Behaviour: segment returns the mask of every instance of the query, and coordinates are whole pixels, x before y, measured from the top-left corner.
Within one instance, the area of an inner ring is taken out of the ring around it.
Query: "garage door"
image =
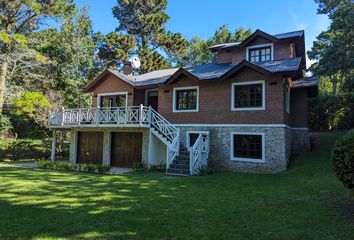
[[[91,164],[102,164],[103,146],[103,132],[79,132],[78,137],[78,154],[77,159],[78,163]]]
[[[129,132],[116,132],[112,133],[111,160],[111,165],[119,167],[131,167],[133,162],[142,162],[142,134],[134,132],[135,133]]]

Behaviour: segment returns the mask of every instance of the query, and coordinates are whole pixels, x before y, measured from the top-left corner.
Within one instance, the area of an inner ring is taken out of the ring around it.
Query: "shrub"
[[[49,158],[50,156],[50,149],[48,145],[48,143],[46,143],[40,140],[26,139],[23,139],[19,140],[13,141],[13,143],[9,146],[8,153],[11,157],[12,160],[29,159],[42,159]]]
[[[0,136],[3,136],[9,133],[10,129],[12,129],[12,125],[10,120],[8,116],[1,114],[0,115]]]
[[[59,161],[40,160],[38,160],[37,163],[39,168],[56,170],[61,171],[75,171],[82,172],[99,173],[103,174],[104,173],[108,173],[112,167],[108,166],[99,165],[87,164],[73,164],[69,162]]]
[[[205,165],[207,166],[202,166],[197,169],[197,175],[200,176],[204,176],[213,174],[217,172],[217,170],[215,166],[213,165]]]
[[[141,162],[133,162],[132,164],[132,168],[135,170],[141,170],[145,168],[144,164]]]
[[[353,190],[353,197],[354,195],[354,130],[352,130],[336,142],[335,146],[334,146],[331,158],[337,178],[343,183],[346,188]]]
[[[6,158],[7,158],[11,157],[9,155],[9,148],[14,141],[12,140],[0,140],[0,160],[2,160]]]

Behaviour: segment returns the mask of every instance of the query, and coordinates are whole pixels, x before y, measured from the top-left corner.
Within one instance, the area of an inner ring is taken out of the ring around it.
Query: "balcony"
[[[63,109],[59,112],[53,114],[49,113],[48,126],[50,128],[60,128],[83,127],[150,127],[152,109],[141,105],[139,106],[118,107],[112,108],[90,108],[68,109]]]

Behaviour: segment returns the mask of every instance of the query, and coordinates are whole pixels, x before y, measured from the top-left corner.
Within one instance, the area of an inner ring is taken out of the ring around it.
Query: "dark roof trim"
[[[112,71],[109,69],[105,69],[102,73],[98,75],[95,79],[86,85],[83,89],[83,93],[89,93],[95,87],[103,80],[109,75],[113,75],[117,77],[128,84],[133,86],[134,84],[134,82],[127,79],[125,78],[130,77],[123,74],[121,74],[117,75],[114,71]]]
[[[175,73],[166,80],[165,85],[168,85],[174,81],[179,77],[183,75],[184,75],[194,80],[194,81],[198,81],[199,79],[198,77],[188,71],[183,68],[179,68]]]
[[[275,37],[258,29],[246,39],[240,44],[237,46],[241,48],[245,46],[252,41],[257,37],[260,36],[265,38],[273,42],[275,42],[279,40]]]
[[[220,77],[221,80],[225,80],[227,79],[242,69],[242,68],[247,67],[252,69],[263,74],[268,75],[272,74],[271,72],[263,68],[249,62],[245,60],[244,60],[238,64],[233,68]]]
[[[294,81],[292,81],[291,88],[300,88],[313,87],[317,87],[319,81],[317,76],[312,76],[310,77],[304,77],[301,79]]]

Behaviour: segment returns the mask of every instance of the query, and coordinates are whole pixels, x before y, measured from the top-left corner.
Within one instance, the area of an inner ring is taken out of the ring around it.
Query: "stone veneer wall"
[[[77,132],[80,131],[102,131],[104,132],[103,141],[103,165],[110,165],[110,143],[111,145],[110,136],[111,132],[141,132],[142,134],[142,162],[147,165],[148,164],[149,140],[149,129],[147,128],[94,128],[90,129],[86,128],[76,128],[71,130],[70,154],[70,160],[72,163],[76,163],[76,159],[77,153],[76,154],[77,146]]]
[[[184,145],[186,141],[186,131],[209,131],[210,137],[210,144],[209,161],[225,169],[234,170],[242,172],[248,172],[271,173],[281,172],[286,170],[291,156],[292,136],[291,130],[284,127],[218,127],[177,127],[181,129],[181,140]],[[266,154],[265,159],[265,163],[256,163],[236,161],[230,160],[230,134],[233,132],[263,132],[265,135],[265,150]]]
[[[309,130],[307,129],[298,129],[294,128],[293,130],[292,128],[292,139],[293,137],[292,149],[294,153],[299,152],[306,152],[310,150],[310,143]]]

